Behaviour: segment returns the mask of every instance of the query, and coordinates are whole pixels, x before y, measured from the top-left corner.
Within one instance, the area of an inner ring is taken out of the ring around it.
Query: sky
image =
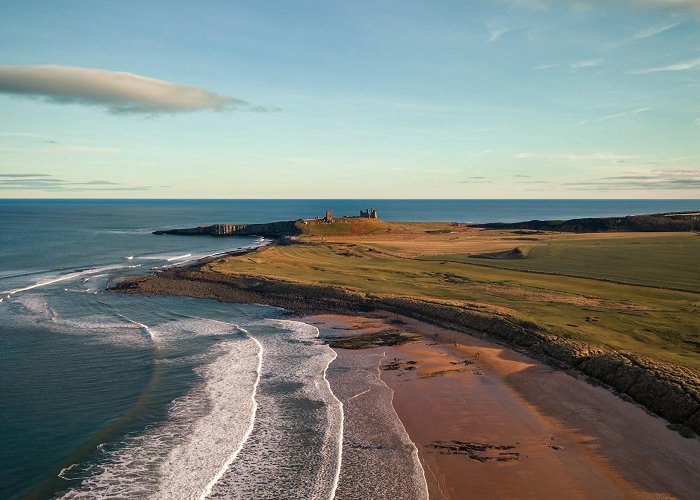
[[[224,1],[0,1],[0,198],[700,198],[700,0],[576,0]]]

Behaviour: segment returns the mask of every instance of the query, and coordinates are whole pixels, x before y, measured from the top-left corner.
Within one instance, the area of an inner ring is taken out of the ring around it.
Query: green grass
[[[498,268],[549,273],[609,280],[627,283],[700,292],[700,235],[680,233],[677,235],[647,238],[602,239],[570,241],[552,241],[535,246],[527,252],[526,258],[509,260],[475,258],[464,255],[445,255],[426,258],[434,260],[444,260],[489,266]]]
[[[267,248],[252,254],[234,257],[209,265],[214,270],[227,273],[256,274],[304,282],[336,285],[361,291],[465,301],[505,308],[518,317],[529,320],[567,336],[598,344],[645,354],[700,370],[700,294],[659,288],[643,287],[577,277],[531,273],[493,267],[478,266],[455,262],[399,258],[356,245],[314,243]],[[624,246],[618,245],[606,249],[614,255]],[[658,260],[656,267],[663,268],[667,263]]]

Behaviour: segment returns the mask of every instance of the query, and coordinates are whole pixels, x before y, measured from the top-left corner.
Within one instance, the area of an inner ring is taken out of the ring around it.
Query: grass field
[[[490,239],[499,244],[503,238],[518,237],[512,233],[471,232],[467,229],[456,235],[444,228],[431,229],[411,227],[405,228],[383,226],[379,231],[338,234],[328,230],[322,234],[308,232],[300,244],[268,247],[251,254],[233,257],[208,265],[213,270],[226,273],[256,274],[310,283],[330,284],[362,291],[466,301],[497,307],[566,336],[615,348],[638,352],[700,370],[700,294],[657,287],[676,285],[690,289],[700,283],[699,271],[692,265],[699,237],[689,234],[665,235],[660,238],[645,235],[628,237],[611,236],[609,246],[601,236],[565,239],[558,235],[539,235],[537,241],[528,240],[533,260],[540,258],[555,270],[586,272],[596,278],[613,278],[647,283],[649,288],[582,277],[536,273],[504,268],[503,264],[525,265],[528,259],[506,262],[462,257],[452,259],[426,260],[424,254],[418,258],[407,258],[404,253],[413,253],[422,245],[429,248],[437,244],[449,246],[450,240],[461,252],[469,238],[481,250],[490,247],[483,242]],[[551,253],[538,253],[550,246],[555,248],[554,257],[545,257]],[[399,250],[395,255],[388,251],[392,247]],[[483,235],[484,241],[478,242],[479,234]],[[472,261],[487,265],[472,265]]]
[[[542,272],[609,280],[651,286],[672,288],[700,292],[700,235],[681,233],[668,236],[657,237],[551,241],[531,246],[526,253],[526,259],[484,259],[462,254],[437,256],[426,258],[484,265],[507,269]]]

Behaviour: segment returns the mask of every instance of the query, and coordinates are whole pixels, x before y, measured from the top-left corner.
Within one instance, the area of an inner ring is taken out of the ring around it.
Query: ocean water
[[[0,498],[145,498],[347,498],[378,495],[377,481],[397,481],[391,470],[401,470],[406,494],[418,498],[425,496],[410,441],[390,410],[375,417],[374,424],[387,430],[379,437],[364,437],[362,419],[372,401],[385,401],[384,408],[390,408],[391,395],[378,377],[373,357],[348,358],[349,365],[334,365],[335,353],[319,340],[316,327],[291,320],[287,311],[260,305],[240,305],[173,297],[136,297],[104,292],[112,278],[180,264],[205,256],[267,243],[260,238],[153,236],[152,230],[226,222],[264,222],[322,215],[327,207],[339,216],[374,207],[385,220],[507,221],[689,210],[700,208],[697,200],[498,201],[236,200],[126,201],[0,200],[0,441]],[[354,470],[373,463],[374,478],[349,484]],[[352,373],[341,393],[335,394],[327,380],[343,373]]]

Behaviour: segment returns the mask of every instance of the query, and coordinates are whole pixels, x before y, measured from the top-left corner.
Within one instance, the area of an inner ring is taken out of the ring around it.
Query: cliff
[[[298,221],[282,221],[278,222],[259,224],[218,224],[191,228],[179,229],[161,230],[153,232],[153,234],[160,235],[197,235],[220,236],[259,236],[273,238],[281,238],[287,236],[292,236],[299,235],[302,231],[297,227]]]
[[[601,218],[587,218],[564,220],[549,220],[545,221],[535,220],[513,223],[496,223],[478,224],[473,226],[489,229],[522,229],[579,233],[590,232],[677,232],[700,231],[700,213],[692,214],[659,214]]]

